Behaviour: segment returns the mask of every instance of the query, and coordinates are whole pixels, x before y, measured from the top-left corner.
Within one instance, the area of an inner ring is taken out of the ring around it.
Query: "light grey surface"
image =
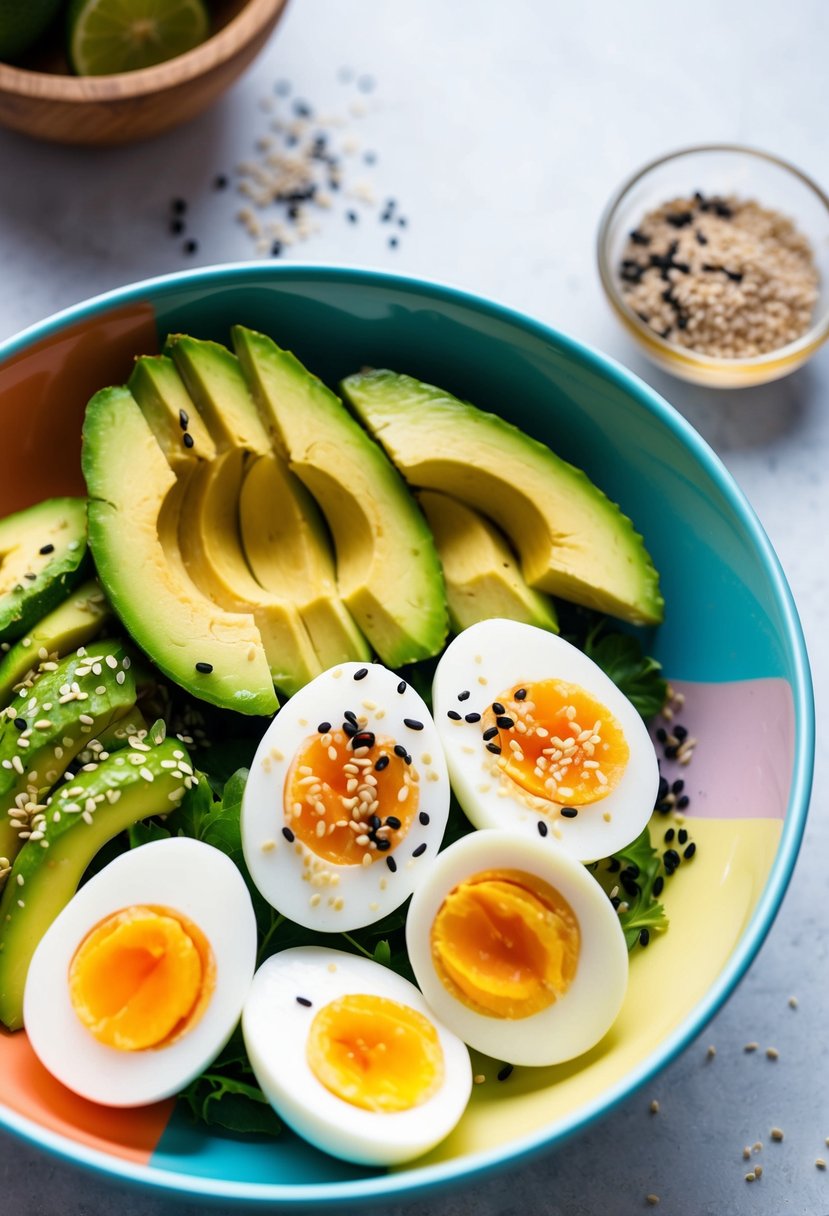
[[[604,0],[578,5],[537,0],[376,3],[366,0],[296,0],[264,57],[222,105],[189,127],[139,148],[100,152],[48,148],[0,132],[0,337],[97,291],[183,266],[249,258],[254,250],[232,218],[238,201],[209,189],[213,175],[250,153],[253,134],[264,125],[260,101],[281,78],[321,110],[341,110],[357,98],[369,109],[352,127],[363,148],[377,152],[377,164],[351,176],[372,181],[380,199],[394,195],[410,222],[393,250],[375,212],[355,228],[345,223],[339,201],[317,234],[289,257],[393,267],[458,284],[519,307],[623,360],[671,400],[713,445],[751,499],[782,558],[803,618],[820,702],[827,682],[826,540],[829,433],[829,349],[784,383],[731,395],[687,387],[651,369],[628,344],[604,305],[594,267],[594,235],[601,207],[621,176],[657,153],[698,140],[740,140],[784,154],[827,183],[825,100],[829,8],[823,0],[698,1],[693,6]],[[539,1214],[548,1216],[617,1216],[646,1209],[647,1192],[661,1196],[660,1212],[689,1216],[829,1214],[829,1175],[814,1168],[829,1135],[826,770],[819,731],[816,789],[804,847],[783,910],[745,982],[695,1045],[659,1078],[588,1133],[508,1174],[397,1210],[436,1216]],[[182,1208],[80,1173],[0,1134],[0,1212],[24,1216],[61,1211],[66,1216],[160,1216]],[[187,196],[200,254],[188,259],[164,229],[170,199]],[[747,1185],[741,1147],[762,1139],[763,1180]],[[376,90],[365,95],[337,78],[343,66],[376,78]],[[779,1048],[779,1061],[741,1050],[749,1039]],[[768,1143],[773,1124],[786,1130],[783,1144]]]

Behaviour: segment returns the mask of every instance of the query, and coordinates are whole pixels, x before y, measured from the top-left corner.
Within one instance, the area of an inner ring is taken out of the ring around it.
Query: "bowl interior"
[[[580,466],[634,519],[661,573],[667,606],[665,625],[642,636],[685,701],[681,719],[698,741],[692,765],[663,764],[666,777],[683,777],[691,802],[686,814],[699,851],[669,882],[664,899],[671,931],[632,958],[630,990],[620,1019],[603,1042],[576,1062],[548,1069],[517,1069],[503,1085],[496,1081],[497,1064],[478,1057],[474,1071],[485,1074],[457,1131],[426,1158],[393,1173],[346,1165],[310,1148],[288,1133],[275,1143],[208,1134],[167,1102],[139,1113],[104,1111],[65,1092],[38,1067],[22,1034],[0,1036],[0,1123],[77,1160],[174,1190],[262,1202],[287,1201],[314,1205],[392,1195],[488,1168],[560,1139],[611,1107],[675,1054],[712,1014],[743,973],[771,922],[791,872],[805,817],[812,760],[810,684],[799,624],[775,556],[749,508],[711,451],[677,415],[634,377],[540,325],[458,292],[389,275],[358,271],[248,265],[185,275],[132,288],[71,311],[0,350],[0,415],[16,442],[0,449],[0,510],[6,511],[48,494],[83,491],[78,464],[79,426],[86,399],[96,387],[126,379],[133,355],[154,350],[169,330],[226,341],[232,322],[269,331],[330,384],[363,365],[390,366],[436,383],[514,422]],[[660,842],[666,822],[654,825]]]

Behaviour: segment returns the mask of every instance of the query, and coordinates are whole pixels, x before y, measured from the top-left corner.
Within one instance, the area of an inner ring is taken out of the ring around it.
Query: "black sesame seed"
[[[640,893],[640,886],[634,881],[623,871],[620,875],[620,882],[626,894],[632,898],[636,898]]]
[[[405,747],[400,744],[396,744],[393,749],[395,755],[401,758],[405,759],[408,753]]]
[[[382,827],[382,821],[379,816],[375,814],[370,817],[368,822],[370,827],[373,832],[376,832],[378,828]]]
[[[49,543],[43,546],[38,550],[41,555],[47,555],[53,552],[55,547],[54,544]]]
[[[410,765],[412,764],[412,758],[411,754],[407,752],[403,758],[405,764]]]
[[[684,780],[678,779],[672,783],[671,788],[671,792],[676,795],[681,794],[684,788]]]
[[[468,700],[471,694],[470,690],[464,690],[457,694],[457,700],[462,702]]]
[[[404,725],[411,730],[420,731],[424,729],[424,725],[420,720],[409,718],[404,718]]]
[[[324,721],[319,723],[317,728],[318,732],[323,735],[327,734],[331,731],[332,727],[330,722]]]
[[[377,849],[382,852],[388,851],[391,846],[391,842],[386,838],[380,838],[375,841]]]
[[[514,698],[517,702],[526,699],[527,694],[527,690],[524,688],[520,688],[514,693]]]
[[[446,713],[448,718],[454,721],[462,721],[462,715],[454,710],[450,710]]]
[[[297,1003],[302,1006],[308,1008],[312,1007],[312,1001],[309,999],[301,996],[297,996],[296,999]]]
[[[354,723],[349,720],[345,720],[342,724],[342,729],[346,736],[353,739],[353,738],[358,732],[358,728]]]
[[[688,734],[687,728],[681,725],[675,725],[672,732],[674,736],[679,742],[683,742],[687,738]]]
[[[674,840],[675,836],[675,832],[672,827],[665,832],[664,836],[664,840],[666,843],[670,843]]]
[[[353,678],[355,681],[359,681],[363,679],[367,676],[368,672],[368,667],[363,667],[354,673]]]
[[[613,873],[618,872],[621,868],[621,864],[617,858],[611,857],[608,862],[607,868],[608,872]]]
[[[219,174],[214,178],[213,185],[216,190],[223,190],[227,188],[229,184],[229,178],[224,174]]]
[[[663,859],[667,868],[669,865],[673,868],[680,864],[680,857],[677,851],[673,849],[667,849],[663,855]]]
[[[577,817],[578,813],[577,808],[573,807],[561,807],[561,813],[562,817],[572,819]]]
[[[407,685],[406,681],[402,680],[397,684],[397,692],[402,695],[406,691]]]
[[[688,795],[682,795],[677,801],[676,805],[678,810],[683,810],[687,808],[690,803],[690,799]]]
[[[471,712],[465,715],[465,722],[472,724],[478,723],[481,719],[481,714],[476,712]]]
[[[625,871],[631,878],[635,879],[639,877],[640,871],[639,866],[632,862],[626,867]]]
[[[389,756],[384,754],[380,756],[374,766],[374,770],[378,772],[382,771],[389,765],[390,761]]]
[[[33,572],[27,572],[23,576],[28,580],[35,581],[37,575]]]
[[[506,1081],[510,1077],[515,1067],[511,1064],[506,1064],[501,1068],[497,1074],[497,1080],[500,1082]]]
[[[188,205],[185,199],[179,197],[173,199],[171,202],[171,209],[173,213],[181,215],[187,211]]]
[[[638,939],[639,943],[642,947],[646,947],[648,945],[650,938],[650,934],[648,928],[641,928]]]
[[[618,896],[613,896],[610,900],[612,907],[616,910],[620,907],[621,901]]]
[[[272,257],[277,257],[281,256],[283,250],[283,246],[280,240],[277,239],[272,242],[270,251]]]
[[[193,238],[189,238],[183,245],[183,251],[187,254],[195,254],[198,250],[198,241]]]
[[[502,715],[506,712],[504,706],[499,702],[493,702],[491,707],[493,711],[496,715]]]
[[[422,856],[425,852],[427,848],[426,842],[423,842],[415,848],[412,852],[412,856],[416,858]]]
[[[689,859],[693,857],[696,851],[696,845],[694,842],[690,842],[685,849],[682,856],[686,859]]]
[[[358,725],[358,720],[355,712],[347,709],[344,713],[344,718],[348,721],[355,725]]]
[[[14,725],[18,731],[22,731],[27,728],[27,724],[25,720],[21,717],[16,717],[14,720]]]
[[[195,662],[195,670],[202,674],[209,674],[213,672],[214,668],[211,663],[204,661]]]
[[[354,224],[358,223],[358,217],[357,213],[353,210],[346,211],[346,218],[349,223]]]
[[[496,724],[498,728],[508,730],[513,728],[515,724],[513,718],[503,715],[501,715],[496,718]]]
[[[302,118],[310,118],[312,115],[311,107],[305,102],[301,100],[296,100],[293,105],[293,109],[296,116]]]
[[[665,743],[667,738],[667,734],[664,728],[659,728],[656,732],[656,736],[657,740],[661,743]]]
[[[189,424],[189,416],[186,410],[180,408],[179,413],[179,424],[182,431],[186,431]]]
[[[664,887],[664,878],[660,875],[656,877],[653,883],[652,890],[654,897],[658,897],[661,893]]]
[[[394,830],[398,830],[402,827],[401,821],[397,816],[387,816],[384,824]]]
[[[500,755],[502,750],[500,746],[494,742],[490,742],[486,744],[487,750],[496,755]]]
[[[388,245],[390,248],[394,248],[398,247],[399,242],[397,236],[391,236],[388,241]]]
[[[189,449],[192,449],[194,446],[194,441],[193,436],[189,432],[185,432],[182,437],[184,446]]]
[[[499,733],[497,727],[491,727],[484,731],[482,737],[485,742],[490,740],[496,737]]]
[[[430,817],[428,813],[423,811],[419,813],[419,821],[423,826],[427,826],[430,821]]]
[[[538,832],[541,837],[546,837],[548,834],[548,827],[545,821],[541,820],[537,820],[537,828]]]
[[[390,855],[386,859],[386,863],[389,870],[394,874],[397,870],[397,864],[395,858]]]
[[[374,747],[376,740],[374,732],[364,730],[357,733],[351,738],[351,745],[353,749],[366,748],[370,749]]]
[[[687,829],[681,828],[678,833],[677,839],[679,844],[682,845],[686,844],[688,840],[688,834]]]
[[[640,246],[646,246],[650,244],[651,239],[647,234],[635,229],[630,232],[630,238],[633,243]]]
[[[172,235],[181,235],[185,230],[186,226],[184,221],[179,218],[174,218],[169,225],[169,230]]]
[[[296,839],[292,830],[286,826],[282,828],[282,834],[285,839],[290,843]]]
[[[407,228],[407,218],[404,216],[400,216],[397,221],[399,228]]]
[[[675,759],[678,754],[678,746],[674,745],[670,745],[665,747],[664,751],[664,755],[666,759]]]

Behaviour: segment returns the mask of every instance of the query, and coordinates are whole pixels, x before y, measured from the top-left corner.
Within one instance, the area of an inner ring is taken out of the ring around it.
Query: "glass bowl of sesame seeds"
[[[598,262],[602,285],[617,316],[654,364],[681,378],[714,387],[739,388],[775,380],[799,368],[829,337],[829,197],[805,173],[777,157],[742,145],[701,145],[667,154],[637,171],[622,184],[605,208],[598,234]]]

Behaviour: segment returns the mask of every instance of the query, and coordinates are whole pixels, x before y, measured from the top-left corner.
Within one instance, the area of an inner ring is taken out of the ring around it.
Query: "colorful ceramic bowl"
[[[49,495],[83,492],[78,456],[81,417],[87,397],[101,385],[124,382],[134,355],[155,350],[168,330],[223,340],[237,321],[270,332],[331,384],[365,363],[403,369],[504,415],[583,468],[635,520],[662,575],[667,608],[664,626],[643,638],[685,700],[681,720],[698,741],[692,764],[665,773],[684,777],[690,804],[686,812],[698,852],[670,881],[664,896],[671,930],[632,958],[630,990],[619,1021],[601,1044],[574,1063],[542,1069],[517,1069],[507,1083],[496,1083],[491,1067],[456,1132],[427,1157],[393,1172],[349,1166],[312,1149],[287,1132],[276,1142],[211,1135],[170,1102],[136,1112],[101,1109],[61,1089],[37,1064],[22,1033],[0,1036],[0,1125],[47,1149],[101,1171],[170,1192],[256,1205],[298,1205],[311,1210],[383,1197],[389,1200],[494,1170],[557,1143],[607,1112],[675,1056],[722,1004],[753,959],[775,915],[790,877],[804,826],[813,762],[813,711],[808,663],[796,611],[778,561],[755,516],[717,458],[686,422],[649,388],[612,362],[524,316],[456,290],[390,274],[346,269],[248,264],[182,274],[129,287],[66,311],[0,347],[0,407],[10,441],[0,447],[0,513]]]

